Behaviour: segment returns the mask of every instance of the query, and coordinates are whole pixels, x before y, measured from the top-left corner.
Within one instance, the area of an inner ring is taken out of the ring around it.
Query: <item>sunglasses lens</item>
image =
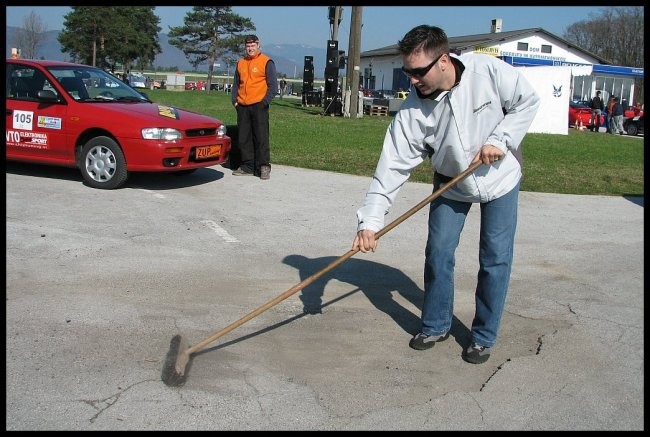
[[[421,77],[427,74],[428,70],[429,69],[421,68],[417,68],[409,70],[410,69],[401,68],[408,77],[418,76],[416,77]]]
[[[409,70],[402,66],[402,71],[410,78],[416,76],[421,78],[425,76],[438,61],[442,56],[444,54],[440,54],[437,58],[432,61],[429,65],[425,67],[415,68]]]

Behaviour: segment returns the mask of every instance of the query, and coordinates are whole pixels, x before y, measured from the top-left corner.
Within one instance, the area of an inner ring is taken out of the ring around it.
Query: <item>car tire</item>
[[[626,128],[626,131],[628,135],[635,136],[638,134],[638,127],[637,125],[633,123],[629,123]]]
[[[125,158],[121,149],[117,143],[111,138],[104,136],[100,136],[91,139],[83,146],[80,159],[79,167],[84,179],[89,186],[100,189],[115,189],[120,187],[126,182],[128,175]]]

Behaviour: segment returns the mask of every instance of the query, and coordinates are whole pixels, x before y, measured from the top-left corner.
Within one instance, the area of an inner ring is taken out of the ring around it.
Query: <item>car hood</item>
[[[140,120],[159,125],[163,125],[180,129],[189,127],[190,125],[194,128],[207,127],[213,127],[217,124],[222,123],[221,121],[209,116],[169,106],[156,103],[140,102],[109,102],[105,103],[89,103],[106,115],[113,114],[116,118],[120,116],[126,116],[131,118],[136,117]]]

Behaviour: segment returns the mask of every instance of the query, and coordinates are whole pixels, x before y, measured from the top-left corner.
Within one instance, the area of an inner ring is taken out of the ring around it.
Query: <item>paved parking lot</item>
[[[515,268],[498,344],[486,365],[464,363],[459,355],[469,339],[477,263],[478,207],[471,210],[457,255],[455,317],[450,339],[425,352],[408,348],[409,337],[417,330],[422,294],[422,269],[426,214],[423,210],[384,236],[375,254],[357,254],[329,274],[208,346],[191,360],[186,385],[172,389],[159,379],[171,338],[179,333],[194,344],[277,296],[349,250],[355,230],[355,216],[370,179],[274,165],[270,181],[234,176],[221,165],[201,170],[189,176],[135,175],[123,190],[103,191],[85,187],[76,170],[8,164],[6,176],[6,422],[7,430],[644,430],[644,338],[643,252],[644,199],[521,192]],[[395,218],[431,193],[428,184],[406,183],[390,218]]]

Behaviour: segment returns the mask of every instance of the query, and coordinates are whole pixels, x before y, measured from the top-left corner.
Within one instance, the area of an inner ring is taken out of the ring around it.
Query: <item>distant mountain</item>
[[[283,74],[290,78],[301,78],[304,70],[304,56],[312,56],[314,65],[314,76],[321,79],[324,75],[327,40],[324,39],[322,48],[316,48],[308,45],[292,44],[266,44],[262,46],[262,51],[274,60],[278,73]],[[168,43],[169,38],[167,34],[159,33],[159,43],[162,50],[156,57],[154,61],[154,67],[166,68],[173,67],[182,71],[192,71],[193,69],[182,51]],[[69,56],[61,51],[61,46],[57,40],[59,31],[47,31],[44,40],[38,48],[37,57],[45,59],[70,61]],[[11,57],[11,49],[15,40],[15,35],[19,27],[6,26],[6,58]],[[215,71],[232,74],[232,65],[229,72],[225,62],[219,60]],[[199,70],[207,72],[207,64],[199,65]]]

